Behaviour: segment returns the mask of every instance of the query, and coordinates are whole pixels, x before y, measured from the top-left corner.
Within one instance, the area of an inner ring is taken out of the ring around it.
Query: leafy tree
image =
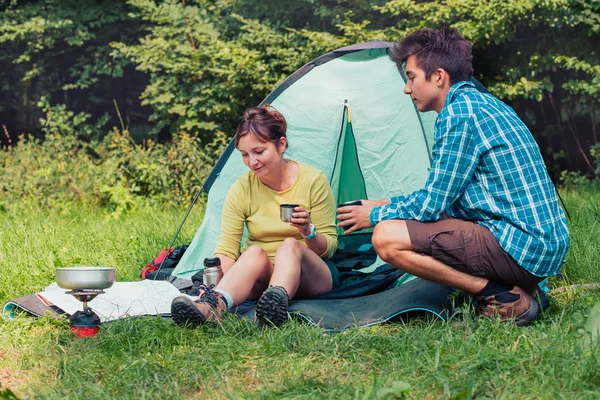
[[[526,121],[540,142],[550,168],[556,173],[559,168],[555,159],[566,155],[569,168],[593,168],[586,155],[591,143],[598,143],[598,121],[597,115],[600,93],[600,2],[593,0],[510,0],[501,2],[490,0],[444,0],[436,2],[418,2],[406,0],[391,0],[377,10],[398,18],[396,26],[381,30],[395,40],[416,29],[428,27],[454,26],[473,42],[476,75],[495,95],[511,104]],[[584,160],[585,164],[578,163],[577,159]]]
[[[600,3],[596,0],[442,0],[438,1],[408,0],[267,0],[258,3],[247,0],[130,0],[126,3],[117,2],[37,0],[28,2],[6,1],[0,21],[0,119],[10,121],[21,130],[42,132],[38,121],[42,116],[47,127],[68,135],[104,136],[102,115],[109,113],[112,125],[129,126],[132,138],[157,137],[163,140],[186,131],[206,145],[217,135],[231,135],[243,108],[257,104],[284,79],[307,61],[341,46],[374,39],[394,41],[419,28],[456,27],[474,44],[476,76],[498,97],[510,103],[527,122],[541,146],[551,171],[557,176],[561,168],[597,170],[598,150],[590,155],[590,145],[598,146],[598,108],[600,92]],[[76,132],[52,118],[67,109],[83,121]],[[122,125],[115,110],[115,101],[123,119]]]
[[[117,122],[113,99],[117,102],[126,120],[130,123],[135,114],[127,112],[130,106],[136,107],[138,97],[145,84],[145,76],[135,72],[128,60],[115,60],[110,54],[112,50],[108,44],[112,41],[127,43],[137,42],[142,23],[130,17],[131,6],[118,2],[99,2],[91,0],[73,1],[40,0],[28,2],[10,2],[0,17],[0,83],[1,87],[0,104],[0,115],[3,121],[10,120],[8,125],[22,132],[39,132],[39,120],[44,114],[43,107],[48,103],[54,105],[60,103],[77,113],[84,112],[98,118],[109,112],[114,118],[113,123]]]
[[[325,51],[324,44],[343,43],[328,34],[318,34],[327,39],[318,46],[306,44],[315,37],[305,31],[277,30],[268,23],[246,18],[232,12],[227,1],[213,6],[209,1],[190,3],[173,1],[157,4],[148,0],[133,0],[129,3],[136,7],[136,17],[148,23],[147,34],[136,44],[113,43],[115,59],[128,59],[151,78],[141,97],[142,104],[152,107],[151,119],[155,130],[167,128],[172,132],[184,131],[195,133],[209,140],[217,130],[232,133],[239,117],[245,108],[257,105],[275,86],[309,59]]]

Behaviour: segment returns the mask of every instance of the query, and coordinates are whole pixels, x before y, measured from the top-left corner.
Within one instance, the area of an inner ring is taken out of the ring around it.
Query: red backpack
[[[188,247],[188,245],[183,245],[170,249],[166,248],[160,251],[159,255],[151,262],[144,266],[140,275],[142,279],[165,280],[170,277],[185,251]]]

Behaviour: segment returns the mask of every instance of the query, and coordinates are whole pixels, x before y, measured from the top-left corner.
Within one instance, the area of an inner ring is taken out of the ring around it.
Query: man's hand
[[[360,230],[373,227],[370,220],[370,213],[374,207],[384,205],[389,203],[388,198],[383,200],[362,200],[362,206],[345,206],[337,209],[338,214],[337,218],[339,221],[338,226],[344,228],[344,233],[347,234]]]

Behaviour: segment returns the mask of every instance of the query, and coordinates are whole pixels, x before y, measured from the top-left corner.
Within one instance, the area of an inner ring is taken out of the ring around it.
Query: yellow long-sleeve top
[[[335,219],[335,198],[324,173],[315,167],[306,164],[298,163],[299,169],[297,180],[289,189],[279,192],[266,187],[254,173],[250,171],[239,177],[229,190],[223,206],[221,229],[215,252],[237,260],[240,253],[240,245],[245,222],[248,232],[242,252],[252,245],[258,245],[265,250],[272,262],[277,249],[286,238],[293,237],[306,245],[298,229],[280,220],[280,204],[297,204],[309,211],[311,220],[318,232],[326,237],[327,247],[321,258],[328,259],[337,249],[337,237]]]

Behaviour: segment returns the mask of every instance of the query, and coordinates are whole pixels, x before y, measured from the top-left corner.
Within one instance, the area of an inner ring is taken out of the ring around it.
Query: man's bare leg
[[[410,238],[405,221],[401,220],[387,220],[377,224],[373,233],[372,242],[375,250],[382,260],[406,272],[424,279],[459,289],[469,294],[474,295],[480,292],[488,283],[487,279],[470,275],[457,270],[429,256],[420,255],[412,250]]]
[[[482,298],[484,306],[479,313],[488,317],[500,317],[502,321],[514,320],[517,325],[525,325],[536,319],[539,313],[539,303],[519,287],[515,286],[511,288],[478,276],[473,276],[454,269],[430,256],[424,256],[413,251],[406,223],[402,220],[389,220],[379,223],[375,228],[372,241],[375,249],[380,257],[385,261],[409,273],[427,280],[442,284],[462,290],[471,295]],[[500,292],[496,292],[500,288]]]

